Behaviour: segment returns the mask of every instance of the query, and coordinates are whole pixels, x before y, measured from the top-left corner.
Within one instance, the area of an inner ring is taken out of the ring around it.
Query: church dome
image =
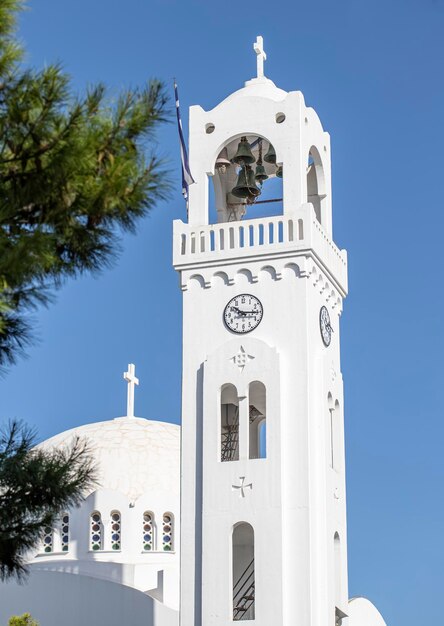
[[[180,427],[174,424],[132,417],[123,417],[84,425],[63,432],[39,444],[45,448],[58,448],[70,445],[77,437],[86,441],[91,454],[97,466],[98,484],[96,488],[111,490],[127,496],[130,501],[135,501],[144,493],[166,493],[179,496],[180,474]]]

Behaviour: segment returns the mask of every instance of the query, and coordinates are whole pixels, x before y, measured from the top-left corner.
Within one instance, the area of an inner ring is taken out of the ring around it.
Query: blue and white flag
[[[188,200],[188,186],[195,182],[190,171],[187,152],[185,141],[184,141],[182,125],[180,113],[178,91],[176,82],[174,80],[175,100],[177,117],[179,137],[180,139],[181,159],[182,169],[182,193],[185,199]]]

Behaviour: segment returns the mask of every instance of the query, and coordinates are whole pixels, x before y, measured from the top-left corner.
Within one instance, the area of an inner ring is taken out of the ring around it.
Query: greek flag
[[[177,119],[181,153],[182,175],[182,193],[185,199],[188,200],[188,186],[195,182],[191,174],[189,166],[186,145],[184,139],[181,119],[180,115],[178,91],[176,82],[174,80],[175,99]]]

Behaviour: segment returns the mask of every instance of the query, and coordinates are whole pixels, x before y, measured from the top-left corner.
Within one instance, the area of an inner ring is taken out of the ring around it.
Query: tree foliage
[[[36,436],[34,431],[19,422],[12,422],[9,426],[0,430],[0,581],[14,576],[20,580],[27,571],[25,563],[27,552],[37,549],[45,528],[54,526],[61,511],[77,505],[83,500],[83,494],[95,485],[95,470],[85,442],[76,438],[70,447],[50,450],[35,446]]]
[[[0,4],[0,368],[15,361],[32,338],[28,311],[39,304],[49,303],[54,289],[67,277],[74,277],[86,272],[97,272],[109,264],[118,249],[118,229],[133,231],[137,220],[146,214],[159,198],[164,197],[167,189],[163,164],[154,151],[154,132],[167,117],[167,98],[162,84],[154,79],[143,89],[126,90],[113,101],[108,101],[103,84],[92,87],[82,96],[73,97],[69,78],[58,65],[49,65],[42,70],[24,69],[21,60],[22,50],[14,38],[17,12],[22,8],[22,0],[3,0]]]
[[[8,622],[8,626],[39,626],[39,622],[32,618],[32,617],[29,613],[25,613],[20,616],[12,616]]]

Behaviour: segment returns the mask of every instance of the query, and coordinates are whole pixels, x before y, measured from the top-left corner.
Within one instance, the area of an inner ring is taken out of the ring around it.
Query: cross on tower
[[[128,382],[127,403],[127,417],[134,417],[134,395],[135,385],[139,385],[139,379],[135,375],[135,364],[128,364],[128,371],[123,374],[123,378]]]
[[[266,54],[263,47],[263,37],[258,35],[256,41],[253,46],[257,56],[257,78],[264,78],[264,62],[267,58]]]
[[[239,495],[241,498],[245,498],[245,491],[247,488],[251,490],[252,488],[252,483],[245,484],[245,476],[240,476],[239,479],[241,483],[240,485],[232,485],[232,490],[239,490]]]

